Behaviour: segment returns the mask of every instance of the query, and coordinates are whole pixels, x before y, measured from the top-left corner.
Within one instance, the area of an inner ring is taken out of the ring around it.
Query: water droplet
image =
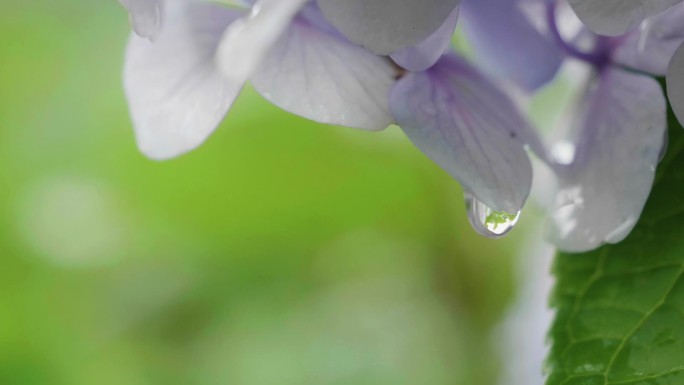
[[[512,230],[519,220],[520,212],[513,214],[500,211],[495,211],[474,197],[471,193],[465,192],[464,195],[469,220],[471,225],[475,231],[484,236],[491,238],[497,238],[502,237]]]

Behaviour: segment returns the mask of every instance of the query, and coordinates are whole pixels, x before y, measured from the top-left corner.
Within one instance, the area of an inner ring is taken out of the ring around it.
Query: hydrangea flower
[[[314,120],[367,129],[382,129],[396,120],[417,146],[458,179],[473,196],[473,200],[497,211],[518,214],[528,195],[532,176],[530,163],[524,147],[532,129],[508,98],[475,69],[454,55],[441,56],[449,45],[458,13],[454,2],[449,2],[448,14],[431,34],[416,45],[412,27],[400,41],[368,41],[364,43],[391,52],[395,62],[414,72],[404,76],[394,85],[398,70],[388,57],[380,56],[351,43],[328,24],[315,4],[308,3],[302,7],[296,2],[266,2],[246,18],[243,11],[203,3],[173,1],[166,3],[163,28],[154,42],[133,36],[128,48],[125,83],[139,145],[148,156],[159,159],[175,156],[200,144],[218,124],[250,74],[252,83],[268,100],[287,110]],[[417,85],[424,85],[423,92],[412,92]],[[321,6],[330,14],[334,6]],[[433,87],[438,97],[430,97]]]
[[[652,75],[668,75],[670,99],[681,119],[684,113],[677,105],[684,106],[684,48],[683,4],[657,15],[666,2],[626,12],[630,4],[647,4],[638,0],[624,0],[591,14],[589,4],[609,4],[611,0],[570,0],[573,6],[589,26],[604,25],[600,15],[615,17],[605,32],[629,31],[616,37],[603,37],[581,30],[577,36],[566,37],[558,30],[555,1],[543,0],[315,0],[280,0],[242,1],[239,8],[192,0],[119,0],[129,10],[136,35],[131,37],[126,56],[125,85],[139,148],[152,159],[175,157],[200,145],[218,125],[248,80],[270,102],[288,111],[318,122],[378,131],[396,122],[420,150],[462,184],[472,225],[479,233],[496,238],[510,231],[529,195],[532,181],[531,150],[552,168],[558,180],[558,193],[551,214],[550,238],[563,251],[581,251],[622,240],[634,227],[650,191],[666,131],[666,99]],[[564,140],[552,148],[566,152],[550,151],[499,83],[503,80],[531,94],[552,80],[567,59],[583,61],[593,73],[575,110],[571,127]],[[456,22],[461,22],[483,70],[479,69],[449,49]],[[631,29],[645,15],[641,28]]]
[[[565,58],[580,60],[592,69],[592,75],[574,111],[570,128],[563,140],[553,146],[553,157],[544,159],[552,168],[558,183],[556,199],[550,211],[548,236],[559,249],[566,251],[587,251],[606,243],[617,243],[629,234],[637,221],[651,190],[656,167],[663,148],[666,129],[666,100],[658,83],[649,75],[662,76],[671,68],[676,68],[676,59],[670,60],[684,39],[684,5],[648,19],[644,27],[614,38],[600,37],[582,29],[577,36],[565,37],[559,31],[556,12],[557,1],[533,0],[516,0],[505,3],[492,0],[470,3],[464,0],[460,10],[476,51],[489,60],[494,73],[517,83],[530,92],[552,79]]]

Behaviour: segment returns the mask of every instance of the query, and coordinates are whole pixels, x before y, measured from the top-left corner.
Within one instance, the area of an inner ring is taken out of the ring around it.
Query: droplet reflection
[[[464,195],[469,220],[471,225],[475,231],[484,236],[491,238],[497,238],[502,237],[509,233],[517,223],[520,216],[520,212],[513,214],[494,210],[489,207],[474,197],[471,193],[465,192]]]

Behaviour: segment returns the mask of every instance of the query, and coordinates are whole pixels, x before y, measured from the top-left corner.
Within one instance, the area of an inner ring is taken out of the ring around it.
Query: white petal
[[[452,56],[445,56],[433,67],[426,72],[409,73],[398,82],[391,95],[390,108],[398,124],[416,146],[456,179],[480,201],[493,210],[517,213],[523,205],[530,191],[532,176],[531,163],[524,148],[531,129],[509,98],[479,73],[462,60]]]
[[[388,58],[375,55],[339,37],[320,29],[303,17],[299,17],[286,31],[282,37],[273,48],[252,78],[252,83],[258,91],[274,104],[288,111],[319,122],[372,130],[385,129],[392,121],[388,108],[388,100],[391,87],[394,83],[396,71]]]
[[[222,34],[228,24],[244,14],[220,6],[204,4],[185,4],[167,8],[166,25],[155,43],[132,35],[127,51],[124,79],[126,93],[134,125],[138,145],[143,153],[154,159],[165,159],[179,155],[200,145],[218,125],[228,110],[243,85],[225,80],[215,65],[214,56]]]
[[[660,85],[652,78],[617,70],[606,70],[588,92],[579,114],[571,140],[576,146],[575,161],[565,169],[559,169],[559,189],[553,209],[549,237],[562,251],[579,252],[591,250],[605,243],[618,243],[628,235],[638,220],[651,190],[666,128],[666,102]]]
[[[674,112],[679,120],[680,124],[684,125],[684,45],[682,45],[674,56],[670,64],[667,76],[667,82],[668,98]]]
[[[141,37],[155,39],[161,29],[163,13],[164,13],[164,0],[118,0],[129,12],[132,27],[137,34]]]
[[[659,76],[664,76],[667,72],[669,64],[674,54],[684,41],[684,2],[665,12],[644,20],[636,31],[630,33],[614,52],[613,59],[616,62],[631,68],[647,72]]]
[[[280,38],[295,16],[308,0],[260,0],[253,6],[251,15],[232,24],[225,33],[219,48],[218,57],[219,66],[226,77],[234,82],[244,82],[252,75],[268,52]]]
[[[439,28],[449,16],[454,8],[460,4],[460,0],[317,0],[321,10],[330,23],[352,41],[378,54],[388,55],[425,40]]]
[[[655,15],[681,2],[683,0],[568,0],[578,16],[584,23],[587,27],[598,34],[614,36],[623,34],[637,27],[640,22],[647,17]]]

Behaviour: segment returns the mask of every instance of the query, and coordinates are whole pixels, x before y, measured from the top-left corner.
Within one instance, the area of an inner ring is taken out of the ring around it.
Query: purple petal
[[[522,12],[520,0],[476,0],[464,2],[461,7],[462,23],[476,54],[481,58],[485,66],[491,73],[504,79],[511,80],[525,89],[532,91],[553,79],[563,61],[564,56],[551,39],[534,27],[526,14]],[[543,2],[539,1],[540,17],[543,17]]]
[[[669,64],[675,52],[684,41],[684,2],[665,12],[645,20],[640,28],[627,36],[625,41],[615,50],[614,61],[629,67],[663,77],[667,72]]]
[[[214,64],[214,56],[224,30],[230,23],[245,14],[219,6],[187,2],[174,2],[172,7],[170,2],[165,15],[166,24],[155,43],[133,35],[128,45],[124,73],[124,84],[138,144],[142,152],[154,159],[166,159],[182,154],[200,145],[218,125],[228,110],[244,84],[226,81]]]
[[[319,122],[372,130],[382,130],[393,122],[388,109],[388,98],[391,88],[394,83],[397,70],[388,58],[375,55],[348,41],[337,34],[328,32],[308,18],[300,15],[290,26],[268,54],[252,78],[252,83],[261,94],[274,104],[288,111]]]
[[[576,147],[574,161],[564,169],[558,169],[559,189],[553,211],[549,236],[559,249],[571,252],[580,252],[593,249],[605,243],[617,243],[624,239],[636,224],[651,190],[666,128],[666,102],[660,85],[652,78],[619,70],[605,70],[588,91],[579,112],[570,140]]]
[[[383,55],[389,55],[407,47],[415,45],[429,37],[440,27],[459,4],[461,0],[317,0],[319,6],[327,20],[351,41],[362,46],[375,53]]]
[[[683,0],[567,0],[577,15],[587,27],[596,33],[603,35],[616,36],[621,35],[637,27],[642,20],[648,17],[658,14],[675,5]]]
[[[454,56],[445,56],[428,71],[408,74],[397,83],[390,96],[390,109],[398,124],[416,146],[456,179],[480,201],[493,210],[517,213],[523,205],[529,193],[532,176],[531,164],[524,147],[532,131],[528,124],[508,98],[482,75],[464,61]]]
[[[459,14],[459,9],[457,6],[441,27],[434,33],[424,41],[414,46],[406,48],[390,56],[400,66],[409,71],[418,72],[429,68],[436,63],[439,59],[449,48],[454,31],[455,30]]]
[[[681,125],[684,125],[684,44],[678,50],[671,61],[667,76],[667,88],[669,101]]]

